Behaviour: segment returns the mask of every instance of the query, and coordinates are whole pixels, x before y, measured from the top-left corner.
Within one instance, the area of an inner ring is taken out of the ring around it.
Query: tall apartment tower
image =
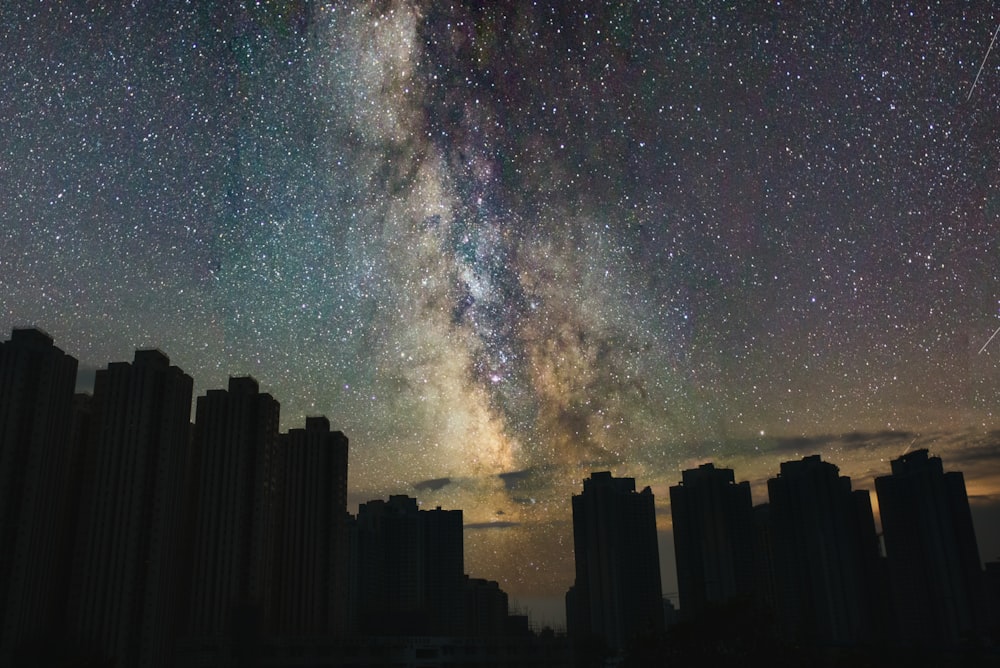
[[[438,635],[459,635],[465,628],[464,604],[465,594],[463,514],[461,510],[446,510],[439,507],[421,512],[425,546],[425,597],[430,631]]]
[[[419,511],[416,499],[403,495],[392,495],[388,501],[374,500],[360,505],[357,520],[359,582],[358,587],[359,618],[363,632],[374,635],[409,635],[413,634],[458,635],[463,629],[464,574],[462,512],[458,510]]]
[[[746,481],[736,484],[733,469],[718,469],[708,462],[695,469],[682,471],[682,484],[670,488],[671,510],[681,612],[686,617],[695,616],[711,606],[741,599],[749,601],[754,592],[754,519],[750,485]]]
[[[211,390],[197,399],[195,429],[196,484],[189,619],[187,625],[187,636],[225,644],[232,639],[238,648],[246,637],[255,637],[258,627],[268,623],[273,609],[273,585],[275,565],[277,505],[279,500],[281,475],[278,447],[279,404],[271,395],[260,392],[257,381],[250,377],[230,377],[227,390]]]
[[[0,666],[8,663],[10,651],[50,631],[61,603],[58,590],[64,547],[61,541],[71,530],[64,524],[67,480],[70,457],[69,425],[78,361],[53,345],[51,337],[36,329],[14,329],[10,340],[0,344]]]
[[[928,450],[920,449],[906,454],[891,462],[892,474],[875,480],[888,561],[898,636],[903,643],[913,645],[949,645],[973,638],[982,630],[982,610],[979,598],[982,588],[980,559],[963,476],[960,472],[944,472],[941,458],[928,456]]]
[[[613,650],[626,649],[635,636],[663,630],[663,606],[653,494],[649,487],[636,494],[634,478],[615,478],[608,472],[596,472],[583,482],[583,493],[572,497],[576,582],[567,597],[567,622],[571,640],[577,644],[595,639]]]
[[[872,593],[869,589],[872,575],[877,568],[878,548],[868,491],[852,492],[850,478],[840,475],[837,467],[814,454],[801,460],[781,463],[779,476],[768,481],[769,500],[769,522],[773,547],[776,613],[779,626],[788,637],[812,644],[848,645],[867,640],[872,630]]]
[[[294,635],[343,634],[348,631],[348,565],[347,502],[348,440],[342,432],[332,431],[326,417],[308,417],[304,429],[293,429],[279,438],[285,470],[279,526],[278,577],[275,595],[277,607],[275,626],[279,633]]]
[[[112,363],[96,374],[91,412],[90,439],[84,458],[84,476],[70,609],[70,630],[78,641],[124,666],[168,666],[176,633],[179,577],[175,548],[182,543],[184,494],[189,463],[192,379],[156,350],[136,350],[133,362]]]

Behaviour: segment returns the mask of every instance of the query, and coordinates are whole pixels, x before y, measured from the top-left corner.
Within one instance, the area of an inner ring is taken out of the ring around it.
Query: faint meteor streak
[[[989,344],[997,335],[1000,331],[1000,327],[998,327],[983,345],[977,354],[981,354],[986,348]]]
[[[979,79],[989,55],[997,39],[998,33],[1000,33],[1000,24],[998,24],[986,53],[981,64],[974,81],[970,89],[967,98],[967,102],[971,97],[972,93]]]

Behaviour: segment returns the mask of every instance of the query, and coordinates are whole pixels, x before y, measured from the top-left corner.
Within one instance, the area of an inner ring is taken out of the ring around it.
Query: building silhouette
[[[754,522],[750,486],[748,482],[735,483],[733,469],[717,469],[709,462],[696,469],[683,471],[681,484],[670,488],[671,512],[681,612],[687,619],[711,607],[738,599],[749,600],[754,593]]]
[[[195,429],[196,476],[193,527],[189,617],[186,625],[188,638],[196,638],[209,648],[213,640],[220,643],[215,650],[225,656],[227,642],[234,653],[232,659],[238,664],[240,651],[252,651],[252,642],[271,619],[274,604],[273,588],[277,542],[276,528],[281,476],[278,446],[279,403],[270,395],[260,392],[257,381],[250,377],[229,378],[228,390],[211,390],[197,399]]]
[[[320,416],[279,436],[279,403],[247,376],[198,398],[195,425],[189,422],[193,380],[158,350],[136,350],[133,361],[112,363],[96,373],[93,396],[73,394],[77,362],[38,330],[15,330],[0,352],[0,665],[248,666],[253,665],[379,665],[383,659],[410,665],[554,665],[565,661],[565,644],[531,633],[526,617],[509,615],[507,597],[497,583],[464,575],[462,511],[421,510],[415,498],[395,496],[362,504],[355,519],[347,513],[348,439]],[[891,474],[876,479],[888,561],[880,556],[869,492],[851,490],[851,480],[816,455],[782,464],[778,476],[768,481],[769,503],[752,508],[748,483],[736,483],[733,471],[708,464],[686,471],[670,492],[682,613],[733,624],[751,608],[728,604],[752,597],[775,611],[775,639],[768,616],[743,629],[741,652],[794,647],[820,649],[873,643],[891,628],[904,645],[941,649],[943,657],[968,653],[971,641],[997,636],[1000,616],[987,610],[987,596],[996,604],[999,568],[982,573],[963,475],[944,472],[940,459],[920,449],[893,461]],[[644,657],[664,628],[653,492],[636,492],[635,480],[599,471],[583,482],[583,492],[572,497],[576,578],[566,597],[567,624],[578,662]],[[735,646],[729,636],[715,648],[721,655]],[[892,610],[881,588],[891,581]],[[683,620],[675,629],[699,628]]]
[[[767,521],[772,543],[775,610],[780,631],[788,639],[813,645],[851,645],[867,640],[874,631],[871,583],[878,564],[878,545],[868,491],[852,492],[850,478],[840,475],[837,467],[814,454],[801,460],[781,463],[779,476],[768,481],[769,502]]]
[[[777,607],[775,598],[777,590],[777,583],[775,570],[774,543],[770,515],[770,504],[762,503],[753,507],[754,557],[754,602],[758,609],[768,611],[773,614]]]
[[[985,562],[983,573],[984,588],[986,603],[986,637],[995,645],[1000,643],[1000,560]]]
[[[0,344],[0,666],[11,660],[11,652],[27,643],[44,640],[61,615],[64,599],[66,541],[72,530],[66,523],[68,502],[67,493],[72,455],[70,438],[71,410],[78,361],[53,345],[52,338],[37,329],[14,329],[10,340]]]
[[[653,493],[648,487],[637,494],[634,478],[615,478],[608,472],[596,472],[583,482],[583,493],[572,497],[576,581],[567,596],[567,624],[571,642],[578,647],[602,645],[611,652],[620,652],[629,646],[637,636],[663,631],[663,607]]]
[[[890,572],[897,636],[906,645],[952,645],[975,638],[982,630],[984,622],[981,597],[982,575],[978,548],[962,472],[944,472],[941,458],[928,456],[926,448],[906,454],[891,462],[892,474],[876,478],[875,482]]]
[[[136,350],[132,362],[114,362],[96,373],[93,395],[74,394],[77,362],[38,330],[15,330],[11,340],[0,344],[0,628],[0,666],[148,666],[429,665],[564,666],[567,656],[564,639],[530,631],[527,617],[508,614],[508,599],[497,583],[465,576],[461,510],[420,510],[415,499],[400,495],[362,505],[356,520],[346,512],[348,440],[322,417],[306,419],[305,428],[278,435],[279,404],[251,378],[231,378],[227,390],[212,390],[198,398],[195,424],[190,423],[193,380],[158,350]]]
[[[465,599],[464,603],[465,619],[464,635],[468,637],[499,637],[505,635],[508,630],[509,606],[508,596],[499,586],[498,582],[465,576]]]
[[[275,631],[284,634],[315,634],[344,635],[349,629],[347,500],[348,438],[341,432],[332,430],[326,417],[308,417],[304,429],[293,429],[280,436],[280,448],[284,471],[280,508],[277,566]]]
[[[465,607],[466,578],[464,571],[464,547],[463,514],[461,510],[447,510],[437,507],[426,511],[421,511],[423,526],[426,560],[424,569],[426,606],[429,631],[438,635],[460,635],[466,630]]]
[[[419,510],[416,499],[403,495],[392,495],[388,501],[374,500],[360,505],[357,517],[358,583],[358,609],[362,632],[373,635],[460,635],[464,627],[463,605],[465,593],[462,517],[461,510]]]
[[[83,481],[70,603],[70,634],[78,643],[99,655],[128,666],[160,666],[169,664],[177,625],[180,570],[175,550],[183,541],[183,509],[186,475],[189,464],[192,379],[158,350],[136,350],[133,362],[114,362],[96,374],[90,417],[89,440],[83,458]]]

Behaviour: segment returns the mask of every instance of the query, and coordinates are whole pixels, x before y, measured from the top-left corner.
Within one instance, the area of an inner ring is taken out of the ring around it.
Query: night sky
[[[751,481],[759,503],[780,462],[819,452],[864,489],[906,450],[927,446],[951,470],[965,471],[984,559],[1000,558],[1000,342],[1000,241],[1000,44],[989,51],[1000,17],[989,2],[952,3],[368,2],[100,2],[12,0],[0,11],[0,330],[38,325],[81,362],[81,388],[108,362],[131,360],[134,348],[158,347],[195,379],[196,393],[226,385],[227,376],[251,374],[282,404],[282,428],[301,426],[306,415],[324,414],[350,437],[350,505],[398,492],[465,513],[466,572],[499,581],[520,608],[557,623],[573,565],[570,497],[594,469],[634,477],[657,494],[665,594],[675,591],[667,489],[685,469],[710,460]]]

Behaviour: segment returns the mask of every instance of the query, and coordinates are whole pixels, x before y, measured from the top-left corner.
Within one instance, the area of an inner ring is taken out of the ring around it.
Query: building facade
[[[6,663],[12,651],[26,642],[44,638],[56,623],[62,605],[66,551],[65,538],[73,532],[66,524],[68,499],[66,493],[72,455],[70,435],[71,411],[78,361],[53,345],[52,337],[36,329],[14,329],[10,340],[0,343],[0,664]]]
[[[779,629],[790,639],[815,645],[851,645],[866,641],[877,627],[873,625],[872,578],[878,563],[878,545],[868,491],[852,492],[850,478],[840,475],[837,467],[813,455],[800,460],[781,463],[779,476],[768,481],[769,504],[768,521],[773,552],[774,598]]]
[[[626,649],[635,637],[663,630],[663,603],[653,494],[649,487],[637,493],[634,478],[615,478],[608,472],[596,472],[583,482],[583,493],[572,497],[575,562],[575,582],[567,598],[567,623],[571,642],[578,644],[598,643],[614,652]]]
[[[229,380],[228,389],[211,390],[197,399],[195,429],[195,485],[189,614],[186,626],[188,635],[208,641],[229,638],[234,648],[245,648],[271,621],[274,606],[273,589],[275,567],[277,516],[282,471],[278,448],[279,404],[270,394],[260,392],[257,381],[250,377],[234,377]]]
[[[332,430],[326,417],[308,417],[304,429],[293,429],[280,436],[280,448],[284,471],[280,508],[277,567],[275,631],[282,634],[314,634],[343,635],[349,631],[348,597],[347,492],[348,457],[348,438],[341,432]]]
[[[193,380],[158,350],[136,350],[133,362],[112,363],[96,374],[91,412],[90,438],[83,458],[84,470],[70,606],[70,632],[77,642],[126,666],[168,666],[177,628],[180,578],[182,574],[175,550],[183,543],[186,478],[190,461],[190,419]]]
[[[875,479],[889,569],[897,636],[906,645],[952,645],[977,638],[984,624],[982,605],[982,573],[978,548],[963,476],[960,472],[944,472],[941,458],[928,456],[928,451],[923,449],[908,453],[891,462],[892,474]]]
[[[754,595],[754,521],[750,486],[748,482],[735,483],[733,469],[718,469],[708,462],[696,469],[683,471],[681,484],[670,488],[671,513],[681,611],[686,618],[694,617],[710,607],[740,599],[748,600]]]
[[[388,501],[374,500],[360,505],[357,518],[358,564],[358,609],[362,632],[371,635],[459,635],[463,632],[465,588],[462,515],[461,510],[419,510],[416,499],[403,495],[393,495]]]

